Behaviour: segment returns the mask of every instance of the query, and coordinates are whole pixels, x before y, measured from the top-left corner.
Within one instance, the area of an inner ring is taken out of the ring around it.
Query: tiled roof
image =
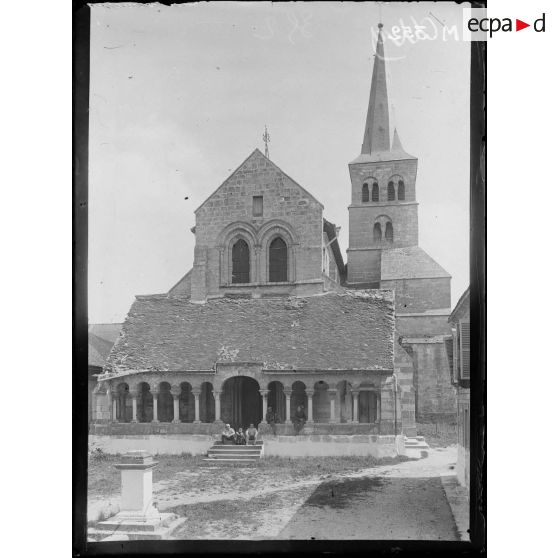
[[[121,330],[122,324],[118,323],[116,324],[91,324],[88,328],[88,364],[91,366],[103,367],[112,348]]]
[[[382,251],[381,264],[381,279],[384,280],[431,278],[451,278],[450,274],[446,271],[433,259],[423,250],[417,246],[402,248],[396,248]]]
[[[123,326],[123,335],[118,339],[108,359],[113,371],[136,370],[211,370],[217,362],[258,362],[268,369],[352,369],[393,370],[394,308],[392,291],[353,291],[339,294],[333,293],[304,298],[233,299],[225,298],[211,300],[202,305],[190,303],[188,299],[163,295],[138,298],[133,304]]]

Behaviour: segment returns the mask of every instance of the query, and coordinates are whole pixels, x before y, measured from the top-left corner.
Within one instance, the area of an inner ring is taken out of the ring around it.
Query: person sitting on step
[[[271,406],[269,406],[267,411],[265,419],[268,424],[270,425],[274,436],[276,436],[276,425],[278,421],[278,418],[276,414],[273,410]]]
[[[253,423],[251,423],[246,431],[246,439],[248,444],[251,445],[255,445],[256,438],[258,434],[258,430],[255,428]]]
[[[236,435],[236,439],[235,443],[238,445],[246,445],[246,437],[244,432],[243,431],[242,427],[240,427]]]
[[[235,429],[231,428],[230,424],[226,424],[221,437],[223,445],[224,444],[234,444],[236,440],[236,434]]]

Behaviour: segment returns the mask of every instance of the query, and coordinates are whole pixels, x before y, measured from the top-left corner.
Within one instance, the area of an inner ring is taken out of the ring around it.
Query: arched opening
[[[372,202],[379,202],[379,186],[377,182],[375,182],[373,183],[372,192]]]
[[[373,239],[376,243],[377,242],[381,241],[382,236],[382,232],[380,223],[375,223],[373,229]]]
[[[292,420],[297,408],[301,405],[303,408],[306,415],[307,413],[308,406],[307,401],[306,387],[304,383],[300,381],[297,381],[292,384],[291,405],[291,417],[288,419]]]
[[[364,203],[369,202],[369,187],[367,183],[364,183],[362,187],[362,202]]]
[[[204,423],[211,423],[215,421],[215,402],[213,392],[213,385],[209,382],[203,382],[201,386],[200,403],[200,421]]]
[[[236,430],[241,427],[245,430],[251,422],[255,425],[260,423],[262,419],[262,399],[259,389],[259,385],[257,381],[252,378],[244,376],[236,376],[226,380],[223,385],[223,390],[221,396],[221,415],[224,422],[229,424]]]
[[[358,403],[359,418],[358,419],[360,423],[373,423],[377,422],[377,395],[375,391],[365,390],[361,390],[359,394]]]
[[[319,381],[314,384],[313,411],[314,421],[320,423],[328,423],[330,419],[330,403],[329,396],[327,391],[329,387],[327,383],[323,381]]]
[[[286,403],[286,399],[283,388],[283,383],[276,381],[272,381],[268,386],[269,391],[268,398],[268,406],[272,408],[273,412],[277,415],[279,422],[284,423],[285,421]]]
[[[404,182],[403,180],[399,180],[398,183],[398,200],[405,200],[405,187]]]
[[[337,396],[335,408],[336,410],[336,415],[340,423],[344,423],[351,422],[352,418],[352,404],[351,385],[348,381],[344,380],[337,383],[336,387],[337,389]]]
[[[150,390],[149,384],[145,382],[139,383],[139,388],[137,416],[139,422],[151,422],[153,419],[153,396]]]
[[[158,420],[161,422],[170,423],[173,419],[173,397],[171,393],[171,385],[167,382],[162,382],[159,384],[158,407]]]
[[[247,242],[243,239],[238,239],[232,248],[232,283],[250,283],[250,251]]]
[[[388,201],[394,201],[395,199],[395,189],[393,181],[390,181],[388,184]]]
[[[179,397],[179,420],[182,422],[193,422],[195,419],[195,398],[193,394],[191,385],[187,382],[184,382],[180,384],[181,391]]]
[[[393,228],[392,223],[388,221],[386,224],[385,233],[385,239],[389,242],[393,242]]]
[[[269,282],[285,282],[288,280],[287,267],[288,261],[287,246],[283,238],[277,237],[271,243],[269,247]]]
[[[129,384],[125,383],[121,383],[117,386],[116,399],[116,417],[115,417],[118,422],[130,422],[132,418],[132,401],[129,395]]]

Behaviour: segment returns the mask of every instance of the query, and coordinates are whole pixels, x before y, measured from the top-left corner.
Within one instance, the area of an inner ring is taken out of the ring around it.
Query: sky
[[[192,266],[195,236],[189,231],[195,224],[194,211],[256,147],[264,150],[262,135],[266,124],[270,135],[270,159],[324,204],[324,217],[340,226],[340,243],[345,260],[348,243],[348,210],[351,188],[347,164],[361,153],[380,9],[383,23],[391,128],[396,126],[405,151],[419,158],[416,190],[419,203],[419,245],[452,275],[452,306],[469,284],[469,44],[442,30],[442,25],[461,28],[461,6],[450,2],[390,3],[293,2],[284,4],[217,2],[173,5],[96,4],[91,6],[91,39],[89,181],[89,323],[123,322],[136,294],[166,293]]]

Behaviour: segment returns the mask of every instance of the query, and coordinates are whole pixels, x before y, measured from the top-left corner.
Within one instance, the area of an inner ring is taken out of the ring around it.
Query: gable
[[[318,204],[322,210],[324,206],[315,197],[262,154],[260,150],[256,148],[226,180],[195,210],[195,214],[206,207],[209,202],[214,198],[225,192],[243,195],[241,185],[248,178],[252,178],[255,185],[257,184],[263,191],[268,190],[274,185],[279,188],[283,187],[290,193],[297,193],[300,199],[306,199],[312,203]]]

